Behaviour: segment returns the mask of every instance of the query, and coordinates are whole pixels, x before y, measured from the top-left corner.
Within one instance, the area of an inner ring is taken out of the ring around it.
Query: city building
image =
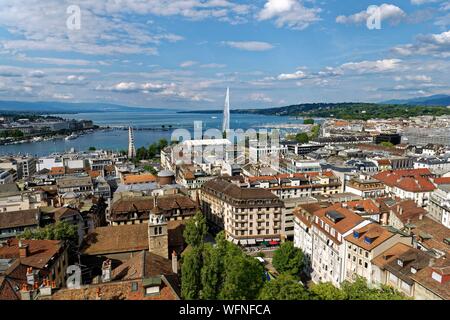
[[[370,220],[365,220],[359,215],[338,203],[327,208],[323,208],[314,212],[314,218],[312,224],[312,239],[313,243],[312,256],[312,272],[311,277],[313,282],[329,282],[338,287],[346,279],[345,274],[345,237],[353,232],[353,230],[361,228],[370,223]]]
[[[386,193],[396,196],[402,199],[410,199],[415,201],[419,206],[426,207],[428,204],[431,194],[436,188],[430,179],[434,176],[429,169],[413,169],[409,170],[403,170],[383,171],[373,176],[373,178],[385,184],[386,186]]]
[[[278,197],[269,191],[261,188],[243,188],[232,182],[222,178],[218,178],[207,182],[202,186],[200,198],[202,211],[205,215],[209,223],[219,230],[224,230],[228,240],[244,246],[249,245],[260,245],[263,241],[280,243],[282,230],[282,212],[283,204]]]
[[[406,236],[392,228],[387,227],[383,227],[375,223],[371,223],[359,229],[354,229],[353,232],[345,237],[345,278],[350,281],[354,280],[357,275],[366,279],[368,283],[373,283],[373,274],[374,274],[371,261],[380,254],[394,245],[398,243],[403,243],[412,246],[412,237]]]
[[[372,259],[373,273],[373,283],[377,285],[387,285],[403,293],[407,296],[413,298],[415,297],[415,282],[413,277],[422,270],[433,264],[433,258],[426,253],[420,250],[407,245],[403,243],[398,243],[384,251],[374,258]]]
[[[148,222],[149,216],[151,214],[155,214],[164,215],[166,219],[170,221],[179,220],[185,220],[195,215],[198,208],[197,204],[187,196],[179,194],[173,194],[175,195],[155,196],[142,196],[126,197],[120,198],[113,202],[111,206],[108,218],[109,223],[114,226],[118,225],[133,224],[139,224]]]

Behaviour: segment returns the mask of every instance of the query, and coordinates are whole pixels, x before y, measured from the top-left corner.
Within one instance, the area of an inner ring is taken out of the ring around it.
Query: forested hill
[[[282,107],[263,109],[246,109],[232,110],[231,113],[247,113],[266,115],[292,116],[299,117],[335,118],[344,119],[359,119],[364,120],[376,118],[386,119],[396,117],[410,117],[424,115],[431,115],[435,116],[446,115],[450,115],[450,108],[437,106],[416,106],[396,104],[357,103],[312,103],[310,104],[301,104]],[[190,113],[218,113],[223,111],[216,110],[214,111],[190,111]]]
[[[252,113],[268,115],[293,116],[306,117],[316,117],[327,118],[329,117],[343,119],[360,119],[364,120],[376,118],[381,118],[383,119],[397,117],[410,117],[424,115],[432,115],[436,116],[443,115],[450,115],[450,108],[433,106],[417,106],[390,104],[354,103],[318,103],[316,104],[304,104],[294,105],[278,108],[245,110],[245,113]]]

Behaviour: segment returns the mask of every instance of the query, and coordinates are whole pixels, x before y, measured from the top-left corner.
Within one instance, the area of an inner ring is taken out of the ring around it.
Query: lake
[[[173,129],[182,128],[192,132],[194,127],[194,121],[202,121],[203,130],[211,128],[222,129],[222,114],[177,113],[175,110],[156,111],[110,112],[68,114],[56,115],[66,119],[91,120],[97,125],[118,127],[131,125],[136,128],[152,128],[152,130],[138,130],[134,131],[136,147],[148,146],[162,138],[170,139]],[[128,130],[99,130],[92,133],[79,136],[77,139],[67,141],[63,139],[19,144],[15,145],[0,146],[0,155],[15,154],[27,154],[41,156],[56,152],[62,152],[71,150],[82,151],[87,150],[90,146],[98,149],[117,150],[126,150],[128,146]],[[258,129],[262,126],[285,124],[302,124],[303,120],[280,116],[269,116],[249,114],[231,114],[231,120],[230,125],[232,129],[241,129],[246,130],[250,128]],[[171,126],[171,130],[162,130],[162,125],[167,129]]]

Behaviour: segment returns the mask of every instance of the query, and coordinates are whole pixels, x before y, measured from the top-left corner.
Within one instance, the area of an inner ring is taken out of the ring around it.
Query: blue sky
[[[226,88],[230,86],[232,108],[254,107],[259,108],[311,102],[375,101],[450,93],[450,0],[351,1],[347,0],[264,0],[248,1],[226,0],[45,0],[0,0],[0,99],[32,101],[107,102],[134,106],[207,109],[222,107]],[[80,28],[68,28],[67,21],[71,14],[66,8],[75,4],[80,10]],[[381,29],[368,29],[368,6],[374,6],[381,22]]]

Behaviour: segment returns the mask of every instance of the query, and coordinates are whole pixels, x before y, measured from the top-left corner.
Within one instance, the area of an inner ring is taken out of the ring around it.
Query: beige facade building
[[[283,203],[273,194],[270,191],[258,188],[242,188],[230,181],[223,178],[218,178],[207,182],[203,185],[200,197],[201,201],[201,208],[210,223],[218,229],[225,230],[228,239],[236,244],[247,245],[255,245],[264,241],[280,241],[282,232],[282,213]]]

